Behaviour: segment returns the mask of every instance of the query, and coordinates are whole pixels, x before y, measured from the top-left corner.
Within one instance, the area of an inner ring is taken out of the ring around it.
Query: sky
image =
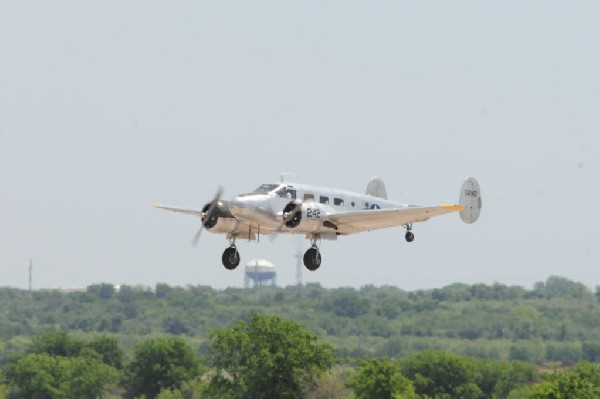
[[[477,224],[465,225],[455,213],[414,225],[415,242],[406,244],[402,227],[364,233],[321,243],[322,267],[316,272],[303,271],[303,282],[317,282],[326,287],[392,285],[407,290],[435,288],[456,282],[530,286],[555,274],[595,287],[600,284],[599,199],[600,183],[600,3],[591,1],[299,1],[160,1],[146,0],[89,2],[59,1],[0,1],[0,286],[27,288],[29,260],[33,260],[33,288],[76,288],[102,282],[153,286],[159,282],[178,285],[242,286],[245,262],[262,257],[275,263],[279,285],[296,284],[296,253],[310,247],[307,239],[282,234],[273,242],[263,236],[260,243],[237,241],[243,263],[234,272],[223,269],[220,256],[228,244],[224,236],[204,232],[197,248],[189,244],[200,224],[197,218],[151,208],[154,202],[201,208],[222,184],[225,199],[278,179],[281,171],[295,174],[287,180],[363,192],[371,176],[384,179],[390,199],[428,206],[457,201],[463,179],[473,175],[480,181],[484,208]]]

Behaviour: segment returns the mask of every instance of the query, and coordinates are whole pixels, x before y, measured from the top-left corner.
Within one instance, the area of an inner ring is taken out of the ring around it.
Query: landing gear
[[[312,240],[312,244],[311,248],[306,251],[303,258],[304,264],[308,270],[313,271],[317,270],[321,264],[321,257],[319,249],[316,243],[320,236],[313,236],[311,240]]]
[[[222,258],[222,262],[225,268],[229,270],[234,270],[238,266],[240,262],[240,258],[239,253],[235,245],[235,236],[230,241],[230,247],[226,249],[223,253]]]
[[[236,247],[230,247],[226,249],[225,250],[222,256],[222,262],[225,268],[229,270],[233,270],[239,265],[240,261],[240,257]]]
[[[303,260],[304,260],[304,264],[308,270],[313,271],[317,270],[320,266],[321,262],[321,256],[319,251],[318,248],[310,248],[305,252]]]
[[[414,235],[411,230],[412,230],[412,224],[408,224],[403,227],[405,227],[407,231],[405,235],[405,240],[408,242],[412,242],[414,239]]]

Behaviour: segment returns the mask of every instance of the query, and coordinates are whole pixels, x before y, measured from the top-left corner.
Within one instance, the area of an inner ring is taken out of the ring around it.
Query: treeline
[[[337,358],[331,345],[298,323],[275,316],[256,314],[247,322],[241,321],[229,329],[219,329],[210,333],[208,341],[209,355],[199,356],[182,337],[149,338],[139,342],[131,355],[126,355],[114,337],[102,335],[89,339],[77,339],[63,332],[46,333],[34,338],[21,353],[14,354],[0,372],[0,399],[36,398],[55,399],[105,398],[110,399],[224,399],[232,398],[247,399],[361,399],[384,398],[407,399],[443,399],[452,398],[475,399],[491,398],[536,399],[566,398],[587,399],[600,397],[600,365],[581,362],[567,370],[540,371],[533,365],[519,361],[512,362],[477,359],[441,351],[430,350],[414,353],[397,360],[381,357],[368,357],[357,360]]]
[[[344,358],[359,358],[367,356],[398,358],[428,349],[442,350],[478,358],[498,360],[518,360],[536,364],[555,362],[570,365],[581,361],[600,362],[600,287],[593,292],[583,284],[559,277],[551,277],[529,289],[517,286],[473,284],[454,284],[438,289],[407,292],[398,288],[366,286],[358,290],[350,288],[327,289],[316,284],[284,287],[263,287],[259,293],[251,289],[236,289],[217,290],[204,286],[174,287],[159,283],[154,288],[105,284],[92,285],[80,292],[63,293],[53,290],[28,291],[0,287],[0,365],[6,363],[11,353],[22,352],[33,337],[47,331],[68,331],[79,337],[93,337],[99,334],[112,334],[127,353],[132,353],[136,343],[145,337],[172,335],[184,337],[200,354],[208,354],[209,333],[216,329],[230,327],[240,320],[248,320],[257,313],[283,316],[300,323],[332,345],[337,356]]]

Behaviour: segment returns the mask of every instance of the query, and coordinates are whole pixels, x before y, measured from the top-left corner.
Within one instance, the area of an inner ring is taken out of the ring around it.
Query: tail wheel
[[[405,238],[407,242],[412,242],[414,239],[414,235],[411,231],[407,231],[405,235]]]
[[[225,268],[229,270],[233,270],[238,266],[240,262],[240,258],[239,253],[235,247],[230,247],[226,249],[225,250],[222,256],[222,262]]]
[[[320,267],[321,263],[321,257],[320,253],[317,248],[309,248],[305,253],[303,258],[304,262],[304,264],[308,270],[313,271],[317,270]]]

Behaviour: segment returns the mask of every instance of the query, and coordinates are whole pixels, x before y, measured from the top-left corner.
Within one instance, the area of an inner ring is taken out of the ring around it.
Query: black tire
[[[414,235],[411,231],[407,231],[406,235],[405,236],[406,241],[408,242],[412,242],[414,239]]]
[[[229,270],[233,270],[238,266],[240,262],[240,258],[239,253],[236,248],[232,247],[226,249],[225,250],[222,256],[222,262],[225,268]]]
[[[320,267],[321,263],[321,256],[319,251],[315,248],[310,248],[305,252],[303,260],[304,260],[304,264],[308,270],[313,271],[317,270]]]

